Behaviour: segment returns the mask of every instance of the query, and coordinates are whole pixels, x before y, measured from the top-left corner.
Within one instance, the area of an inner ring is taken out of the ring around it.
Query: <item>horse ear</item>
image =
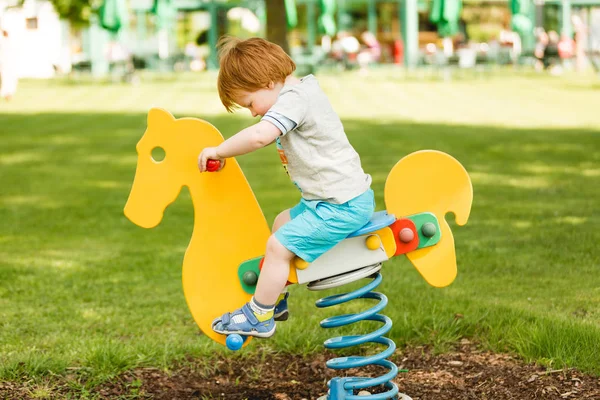
[[[175,120],[172,114],[165,110],[160,108],[153,108],[149,110],[148,119],[148,126],[151,126],[167,124]]]

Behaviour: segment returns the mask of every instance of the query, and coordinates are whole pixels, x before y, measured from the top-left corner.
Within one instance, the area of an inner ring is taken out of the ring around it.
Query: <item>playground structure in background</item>
[[[392,381],[399,369],[387,359],[395,350],[395,342],[383,336],[391,329],[392,321],[379,313],[388,303],[386,296],[372,291],[382,280],[380,270],[383,262],[403,253],[428,283],[436,287],[445,287],[454,280],[457,272],[454,240],[450,227],[444,218],[448,212],[452,212],[458,225],[466,224],[471,208],[473,192],[470,178],[462,165],[449,155],[438,151],[424,150],[407,155],[394,166],[387,177],[384,194],[386,211],[377,212],[369,223],[310,264],[296,257],[291,263],[288,279],[290,284],[308,284],[308,289],[319,290],[340,286],[363,278],[369,278],[373,281],[362,288],[343,295],[330,296],[317,302],[317,307],[328,307],[358,298],[380,300],[375,306],[364,312],[333,317],[320,322],[326,328],[343,326],[362,320],[383,322],[382,327],[366,335],[338,337],[325,342],[326,348],[344,348],[370,342],[386,345],[386,350],[372,356],[341,357],[328,361],[327,366],[337,370],[373,364],[388,368],[389,372],[378,378],[335,378],[330,381],[328,399],[353,399],[355,391],[383,384],[388,392],[361,398],[381,399],[395,397],[399,390]],[[224,139],[219,131],[208,122],[192,118],[176,119],[163,109],[153,109],[149,112],[147,129],[137,146],[138,160],[135,178],[124,212],[131,221],[142,227],[151,228],[159,224],[168,205],[175,201],[184,185],[190,190],[194,211],[194,226],[191,240],[184,257],[182,277],[185,297],[193,318],[206,336],[234,350],[249,344],[251,338],[220,335],[211,329],[212,321],[226,312],[239,308],[251,299],[260,271],[260,265],[270,231],[261,209],[237,161],[229,158],[226,166],[218,172],[200,174],[197,165],[198,154],[206,147],[219,145]],[[164,150],[164,159],[157,161],[151,156],[156,148]]]
[[[90,25],[80,30],[59,16],[49,0],[27,0],[21,3],[10,0],[0,0],[0,25],[14,31],[14,38],[25,50],[20,69],[22,77],[51,77],[55,75],[89,70],[95,76],[111,76],[114,80],[139,81],[132,76],[136,70],[172,71],[218,69],[216,46],[219,36],[226,33],[242,37],[266,35],[266,3],[262,0],[243,0],[222,2],[214,0],[155,0],[149,1],[101,0],[98,11],[90,14]],[[460,54],[450,55],[453,45],[447,46],[455,41],[457,46],[471,22],[464,20],[460,4],[471,10],[485,3],[462,0],[434,1],[408,0],[285,0],[285,4],[289,33],[290,53],[302,71],[309,73],[331,61],[332,52],[325,46],[329,39],[335,41],[341,34],[359,37],[369,34],[378,39],[381,56],[375,62],[387,61],[411,67],[446,63],[444,57],[432,64],[427,47],[442,44],[449,65],[457,64],[456,59],[462,57],[461,68],[472,63],[474,46],[481,45],[475,58],[481,64],[506,63],[505,52],[487,51],[486,41],[473,43]],[[548,24],[543,20],[552,14],[552,29],[560,32],[562,48],[572,47],[574,38],[581,50],[573,55],[586,62],[577,62],[578,70],[590,64],[600,71],[600,0],[505,0],[497,4],[511,16],[504,23],[520,38],[514,52],[523,56],[521,62],[531,60],[536,31]],[[489,27],[477,31],[485,32]]]

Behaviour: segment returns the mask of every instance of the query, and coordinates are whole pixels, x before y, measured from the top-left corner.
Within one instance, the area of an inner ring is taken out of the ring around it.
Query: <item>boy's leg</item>
[[[283,294],[289,273],[289,264],[294,254],[285,248],[273,234],[267,242],[265,259],[259,278],[255,295],[245,306],[216,320],[213,324],[213,328],[216,332],[226,334],[232,333],[249,334],[254,336],[269,337],[275,332],[275,326],[273,320],[286,320],[288,315],[287,308],[287,292]],[[279,214],[276,218],[273,225],[274,232],[291,220],[291,210],[287,209]],[[302,209],[297,206],[295,213]],[[275,319],[275,312],[279,312]]]
[[[286,209],[279,214],[278,215],[275,219],[272,228],[272,233],[274,233],[286,223],[290,221],[291,219],[290,209]]]
[[[289,266],[290,262],[295,255],[281,244],[275,235],[271,235],[267,243],[266,255],[258,281],[254,297],[255,300],[262,305],[269,307],[274,307],[278,299],[280,294],[285,287],[289,273]]]
[[[289,314],[287,302],[287,298],[289,297],[289,293],[287,290],[287,286],[285,286],[278,298],[275,306],[274,313],[274,317],[275,321],[285,321],[289,319]],[[275,219],[272,228],[272,233],[274,233],[280,228],[292,219],[290,211],[292,209],[286,209],[279,214]]]
[[[271,337],[275,332],[274,313],[275,303],[286,284],[289,273],[289,264],[294,254],[285,248],[273,234],[268,240],[265,258],[254,295],[250,301],[240,309],[225,314],[213,322],[213,330],[222,334],[236,333],[262,337]]]

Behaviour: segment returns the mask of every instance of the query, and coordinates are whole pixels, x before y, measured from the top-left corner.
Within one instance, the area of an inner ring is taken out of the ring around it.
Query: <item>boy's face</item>
[[[236,102],[236,103],[250,111],[253,117],[260,116],[264,116],[269,109],[275,104],[281,88],[277,85],[271,83],[268,87],[252,92],[242,92]]]

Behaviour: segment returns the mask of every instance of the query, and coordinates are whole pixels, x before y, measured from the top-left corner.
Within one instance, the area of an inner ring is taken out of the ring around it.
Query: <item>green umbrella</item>
[[[154,0],[154,3],[151,12],[156,16],[155,23],[159,30],[167,28],[171,24],[175,17],[177,10],[174,4],[173,0]]]
[[[287,24],[289,28],[294,28],[296,27],[298,22],[297,15],[296,3],[295,0],[285,0],[285,7],[287,20]]]
[[[512,16],[511,25],[513,30],[519,34],[522,44],[523,51],[532,51],[535,46],[534,24],[535,16],[535,7],[531,0],[511,0],[510,5]]]
[[[459,20],[462,9],[462,0],[433,0],[430,15],[430,21],[437,25],[439,35],[443,37],[455,36],[459,31]]]
[[[335,35],[337,29],[335,20],[336,0],[320,0],[321,14],[319,20],[320,24],[327,35],[331,36]]]
[[[128,12],[125,0],[105,0],[98,10],[99,20],[102,27],[110,32],[115,34],[128,25]]]

